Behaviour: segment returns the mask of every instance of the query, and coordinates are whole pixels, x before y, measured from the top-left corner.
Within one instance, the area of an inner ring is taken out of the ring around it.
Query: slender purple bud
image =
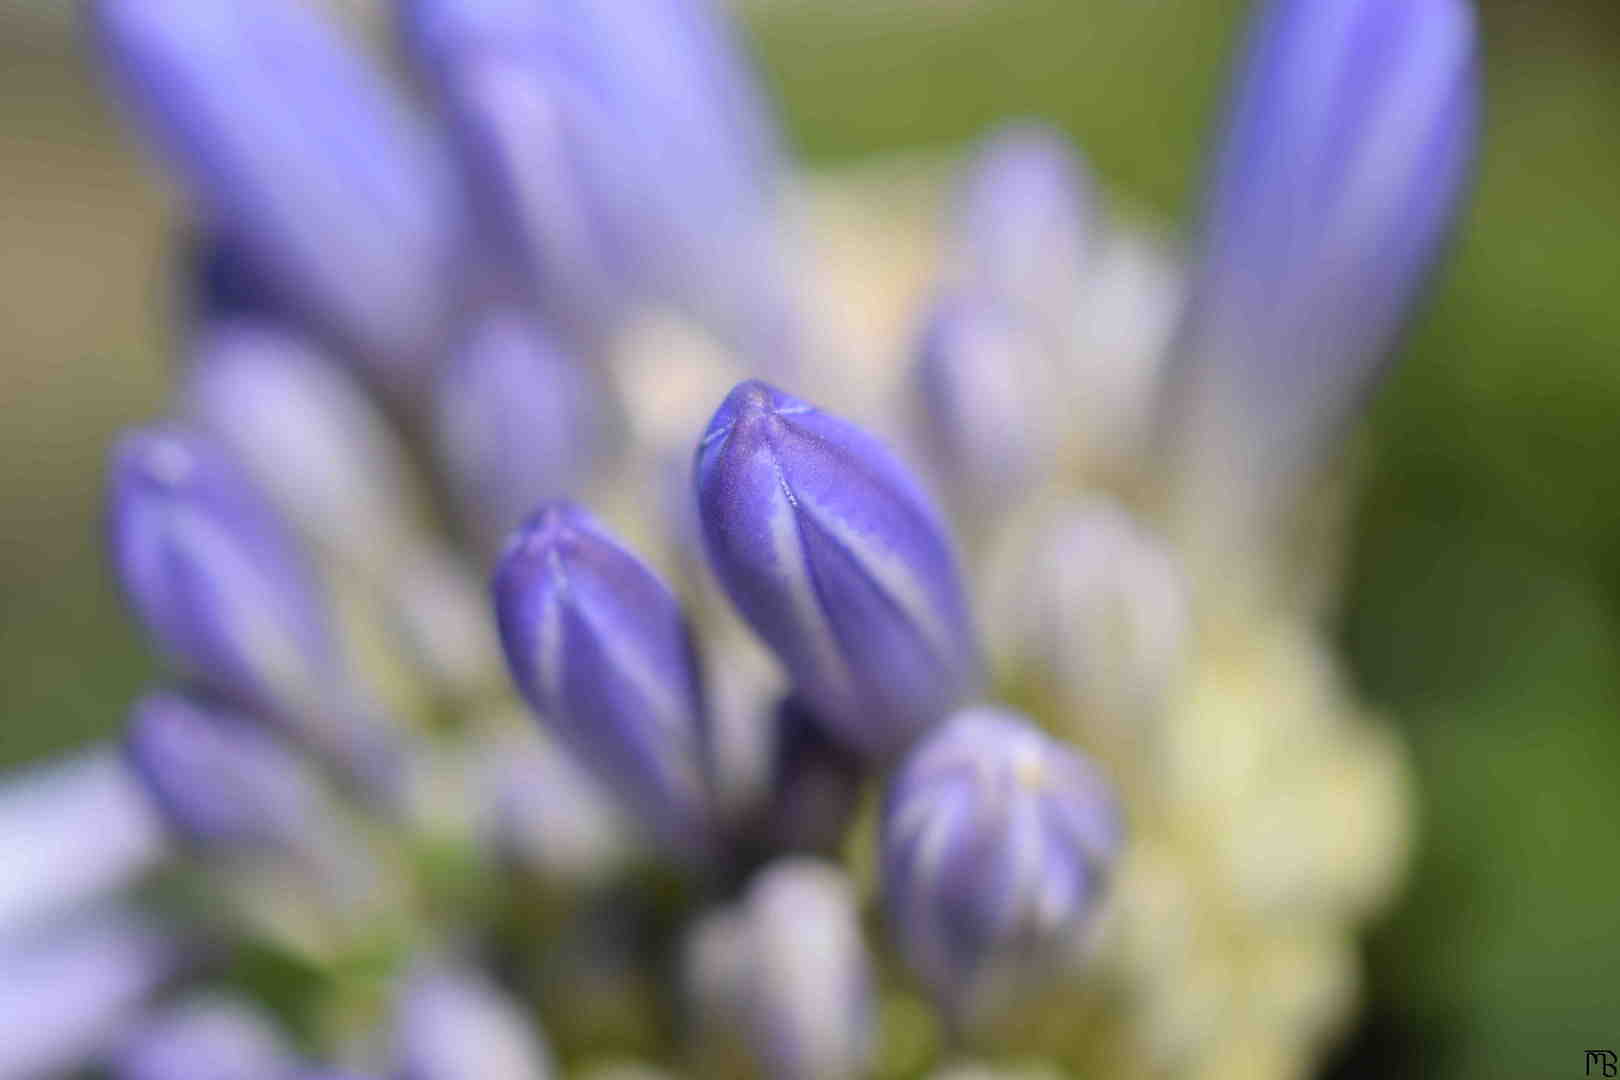
[[[113,910],[83,917],[40,938],[0,941],[0,1080],[29,1080],[72,1073],[103,1051],[135,1018],[145,1000],[176,972],[180,962],[177,948],[167,935],[125,912]]]
[[[348,373],[295,334],[274,323],[240,318],[201,326],[192,343],[192,359],[183,391],[187,415],[232,452],[284,517],[324,549],[366,565],[392,564],[417,537],[410,466],[396,429]]]
[[[538,510],[511,539],[495,573],[493,588],[498,623],[509,667],[519,688],[546,726],[611,788],[623,796],[668,845],[686,853],[706,846],[702,687],[690,631],[674,594],[638,559],[624,548],[578,505],[558,501]]]
[[[206,848],[289,849],[300,845],[309,833],[322,827],[326,798],[307,764],[244,715],[199,704],[173,694],[152,694],[137,704],[131,714],[125,747],[128,762],[171,827],[188,840]]]
[[[7,870],[0,878],[0,937],[116,890],[162,860],[168,852],[162,825],[141,786],[115,752],[99,746],[68,759],[5,775],[0,781],[0,862]]]
[[[582,491],[606,446],[606,390],[575,357],[560,349],[533,321],[510,312],[483,318],[453,354],[439,389],[438,438],[440,452],[466,517],[485,550],[493,551],[539,504]]]
[[[110,1073],[114,1080],[292,1080],[298,1074],[298,1061],[268,1017],[247,1002],[220,997],[190,1000],[144,1020],[130,1039],[112,1055]]]
[[[939,516],[915,479],[884,445],[857,427],[756,380],[735,387],[716,413],[696,453],[695,476],[700,518],[711,566],[740,612],[789,667],[799,694],[836,736],[869,755],[892,754],[978,690],[980,664],[954,554]]]
[[[392,1037],[393,1075],[400,1080],[545,1080],[552,1075],[549,1050],[520,1007],[486,978],[470,970],[446,968],[419,972],[408,979],[396,1003]]]
[[[1088,170],[1064,135],[1045,126],[1026,123],[1006,126],[986,139],[968,169],[959,202],[956,241],[970,286],[1010,309],[1037,334],[1062,335],[1069,329],[1100,229],[1098,199]]]
[[[625,219],[627,177],[616,140],[624,137],[590,75],[555,39],[544,4],[488,0],[406,0],[399,13],[408,47],[425,73],[456,149],[481,235],[549,319],[577,341],[588,342],[604,334],[618,316],[632,286],[632,269],[623,256],[633,239]]]
[[[752,958],[743,984],[754,1049],[769,1076],[790,1080],[849,1080],[864,1075],[874,1043],[873,977],[862,933],[855,886],[840,868],[816,859],[793,857],[776,861],[753,881],[744,900]]]
[[[1239,522],[1257,517],[1264,526],[1290,498],[1377,379],[1414,299],[1462,205],[1476,151],[1479,97],[1475,17],[1470,0],[1273,0],[1252,34],[1214,165],[1191,294],[1177,350],[1180,368],[1166,425],[1176,440],[1186,497]]]
[[[593,316],[603,310],[602,298],[628,286],[647,298],[680,304],[721,332],[765,339],[788,306],[775,215],[779,146],[766,104],[721,12],[705,0],[569,0],[531,4],[501,0],[413,0],[404,13],[406,36],[439,89],[474,185],[541,290],[559,298],[581,296]]]
[[[109,531],[112,559],[132,607],[170,662],[221,696],[279,723],[362,778],[382,784],[393,766],[389,735],[381,720],[357,703],[344,674],[317,582],[284,525],[223,449],[209,439],[177,427],[156,427],[123,437],[111,465]]]
[[[919,342],[914,377],[919,400],[922,439],[958,518],[967,523],[991,521],[1026,494],[1052,460],[1055,447],[1054,387],[1041,346],[1004,306],[974,293],[941,297],[926,316]]]
[[[95,0],[91,26],[119,93],[140,129],[175,171],[208,225],[227,234],[260,279],[322,330],[336,336],[387,377],[409,376],[441,339],[452,289],[451,263],[457,227],[437,161],[383,79],[303,0]]]
[[[972,1022],[984,1009],[995,1008],[1040,973],[1096,910],[1107,871],[1121,848],[1119,813],[1110,787],[1084,758],[1012,713],[991,707],[963,710],[916,747],[891,782],[882,819],[882,885],[889,924],[914,972],[959,1022]]]

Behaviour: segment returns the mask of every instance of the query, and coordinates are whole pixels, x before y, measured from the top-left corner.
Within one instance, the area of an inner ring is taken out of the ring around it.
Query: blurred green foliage
[[[1370,1020],[1338,1065],[1342,1076],[1506,1077],[1578,1074],[1584,1049],[1620,1045],[1620,842],[1620,386],[1620,7],[1608,0],[1573,3],[1486,0],[1488,128],[1479,195],[1450,265],[1368,424],[1369,462],[1342,631],[1364,693],[1399,717],[1414,743],[1424,794],[1424,844],[1407,897],[1373,941]],[[942,0],[934,5],[761,3],[755,37],[797,148],[819,162],[900,146],[957,144],[1007,116],[1045,117],[1072,131],[1112,187],[1156,210],[1186,219],[1242,4],[1229,0]],[[78,411],[66,418],[38,409],[48,377],[28,378],[26,358],[6,365],[0,443],[0,641],[0,761],[29,759],[111,728],[151,671],[100,570],[94,522],[102,441],[117,423],[153,412],[162,365],[155,318],[100,306],[94,289],[73,318],[44,324],[19,302],[0,301],[18,349],[49,365],[49,348],[72,351],[74,382],[45,387]],[[35,88],[4,111],[8,203],[28,192],[28,133],[83,134],[102,150],[74,150],[78,165],[133,186],[129,163],[111,149],[92,94],[82,83],[19,79],[11,64],[6,84]],[[50,275],[70,229],[96,230],[72,205],[28,234],[21,216],[8,223],[6,274]],[[106,277],[155,258],[152,228],[136,237],[106,234],[126,258],[100,267]],[[151,264],[121,294],[125,305],[162,299]],[[82,288],[96,252],[83,249],[61,274],[62,288]]]

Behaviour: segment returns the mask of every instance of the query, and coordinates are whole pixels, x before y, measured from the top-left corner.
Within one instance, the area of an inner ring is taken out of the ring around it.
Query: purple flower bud
[[[170,826],[190,841],[209,848],[286,849],[300,845],[309,833],[321,827],[325,797],[307,764],[243,715],[198,704],[172,694],[153,694],[140,701],[131,713],[125,748],[128,761]]]
[[[703,769],[702,692],[692,638],[675,596],[645,565],[604,531],[591,515],[573,503],[561,502],[544,506],[512,537],[496,571],[493,587],[498,623],[509,667],[518,686],[543,723],[611,788],[621,793],[666,844],[684,853],[706,847],[706,794]]]
[[[267,1016],[248,1003],[225,998],[205,998],[186,1002],[143,1021],[139,1029],[112,1057],[110,1073],[117,1080],[292,1080],[299,1068],[296,1059]]]
[[[720,332],[766,335],[788,305],[774,218],[778,146],[769,114],[724,20],[706,0],[570,0],[528,5],[501,0],[415,0],[405,11],[406,35],[440,90],[475,187],[541,291],[559,297],[560,315],[577,314],[579,296],[594,317],[613,309],[626,286],[654,299],[681,304]]]
[[[752,958],[743,985],[755,1051],[769,1076],[790,1080],[848,1080],[865,1075],[874,1037],[874,1006],[871,968],[862,936],[855,887],[839,867],[818,860],[796,856],[775,862],[753,881],[744,900]]]
[[[229,700],[280,723],[363,778],[381,781],[391,766],[388,738],[379,721],[352,703],[317,583],[281,522],[221,448],[208,439],[175,427],[158,427],[125,436],[118,445],[111,464],[109,530],[112,558],[132,607],[165,655],[187,674]]]
[[[798,693],[835,735],[867,754],[884,755],[898,750],[979,688],[980,663],[952,549],[941,520],[914,478],[884,445],[857,427],[755,380],[737,386],[716,413],[697,451],[695,473],[700,518],[711,566],[740,612],[789,667]]]
[[[144,1000],[179,968],[179,954],[169,937],[125,912],[98,912],[56,929],[44,938],[0,942],[0,1080],[29,1080],[72,1073],[98,1054],[133,1021]]]
[[[985,139],[965,178],[958,211],[957,242],[970,286],[1009,308],[1039,334],[1067,334],[1100,227],[1096,193],[1087,168],[1062,133],[1038,124],[1009,125]]]
[[[454,490],[485,549],[492,551],[541,503],[582,490],[605,447],[606,391],[574,357],[560,350],[533,321],[505,312],[482,319],[453,356],[439,390],[438,441]]]
[[[303,0],[95,0],[92,27],[117,89],[141,130],[177,173],[209,226],[225,231],[261,280],[385,374],[397,378],[425,360],[441,337],[452,285],[450,272],[456,225],[437,162],[383,80]]]
[[[579,341],[592,341],[610,328],[631,287],[631,271],[622,254],[633,241],[624,219],[626,177],[620,175],[623,131],[608,115],[608,105],[577,58],[567,55],[549,29],[551,19],[542,3],[518,4],[505,0],[409,0],[400,8],[404,34],[434,93],[457,150],[480,232],[551,322]]]
[[[913,970],[959,1022],[972,1022],[983,1010],[996,1008],[1041,971],[1096,909],[1105,875],[1121,847],[1121,828],[1111,788],[1084,758],[1011,712],[977,707],[957,714],[914,749],[890,784],[882,820],[882,887],[890,926]]]
[[[417,536],[410,467],[397,433],[367,393],[345,371],[290,332],[270,322],[236,319],[202,326],[195,338],[183,393],[187,415],[231,452],[285,517],[321,547],[364,565],[392,564]]]
[[[397,1001],[392,1036],[393,1073],[401,1080],[544,1080],[552,1075],[549,1051],[518,1005],[482,976],[470,971],[446,968],[420,972],[408,979]]]
[[[922,438],[960,520],[970,523],[992,521],[1029,491],[1043,467],[1049,467],[1055,447],[1054,387],[1042,348],[1003,306],[975,294],[942,297],[928,313],[921,334],[914,377],[919,398]]]
[[[1169,426],[1179,439],[1183,484],[1194,498],[1234,519],[1271,518],[1372,385],[1461,205],[1476,151],[1479,95],[1474,12],[1468,0],[1274,0],[1263,13],[1252,36],[1214,165],[1191,295],[1177,351],[1180,368]]]
[[[61,761],[0,777],[0,862],[7,870],[0,878],[0,936],[36,923],[41,919],[108,893],[134,879],[167,855],[164,832],[143,790],[116,753],[100,747]]]

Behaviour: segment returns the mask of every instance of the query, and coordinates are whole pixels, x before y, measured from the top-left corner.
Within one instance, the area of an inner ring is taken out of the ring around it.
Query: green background
[[[1620,1046],[1620,624],[1620,4],[1485,0],[1487,124],[1479,192],[1457,250],[1367,424],[1368,462],[1342,634],[1363,694],[1398,714],[1416,749],[1423,786],[1423,847],[1411,889],[1373,941],[1369,1015],[1335,1066],[1343,1076],[1580,1076],[1586,1048]],[[159,410],[167,362],[162,197],[113,127],[61,22],[17,6],[0,9],[0,558],[0,762],[32,760],[112,728],[153,671],[98,563],[99,466],[113,430]],[[1072,131],[1108,184],[1152,208],[1185,219],[1242,6],[1225,0],[1053,0],[815,3],[774,0],[749,9],[765,69],[796,145],[810,161],[833,162],[892,147],[956,144],[1006,116],[1042,116]]]

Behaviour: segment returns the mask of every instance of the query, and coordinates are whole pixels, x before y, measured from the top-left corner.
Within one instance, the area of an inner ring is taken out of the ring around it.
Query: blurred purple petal
[[[769,1076],[786,1080],[850,1080],[865,1075],[875,1036],[873,975],[862,934],[856,888],[840,867],[816,859],[793,857],[775,861],[752,882],[745,899],[751,955],[744,986],[754,1048]]]
[[[493,551],[541,503],[583,492],[606,449],[610,389],[547,336],[536,323],[514,313],[498,313],[478,321],[452,355],[438,392],[438,441],[440,453],[468,524],[486,551]]]
[[[109,911],[86,917],[37,937],[0,940],[0,1080],[36,1080],[81,1068],[108,1046],[135,1019],[145,1000],[179,967],[180,955],[170,938],[126,912]]]
[[[113,1056],[110,1072],[114,1080],[292,1080],[298,1073],[298,1061],[267,1015],[248,1003],[220,996],[190,1000],[142,1020],[138,1029]]]
[[[711,566],[740,612],[782,659],[795,679],[797,691],[837,736],[867,753],[881,755],[897,750],[978,689],[981,668],[954,554],[939,516],[913,477],[883,444],[858,428],[760,382],[747,382],[733,390],[712,420],[696,454],[695,477],[700,517]]]
[[[1399,330],[1462,204],[1476,151],[1479,97],[1474,10],[1468,0],[1275,0],[1263,13],[1252,36],[1214,168],[1188,311],[1181,331],[1169,437],[1177,440],[1183,497],[1195,505],[1188,515],[1265,526],[1291,497],[1382,372]]]
[[[118,92],[142,131],[174,169],[209,225],[226,233],[263,281],[322,330],[334,334],[389,380],[412,377],[441,338],[454,283],[451,268],[457,226],[438,163],[383,79],[303,0],[95,0],[91,27]]]
[[[520,1005],[487,979],[472,971],[453,968],[432,968],[409,977],[396,1002],[392,1034],[393,1072],[401,1080],[545,1080],[552,1075],[549,1050]]]
[[[9,773],[0,778],[0,866],[0,937],[45,918],[69,910],[127,884],[168,854],[161,823],[142,789],[115,752],[99,746],[63,760]]]
[[[959,198],[956,242],[970,287],[1005,306],[1049,342],[1068,332],[1100,230],[1098,196],[1087,168],[1064,135],[1045,126],[1025,123],[1006,126],[985,139],[967,172]]]

